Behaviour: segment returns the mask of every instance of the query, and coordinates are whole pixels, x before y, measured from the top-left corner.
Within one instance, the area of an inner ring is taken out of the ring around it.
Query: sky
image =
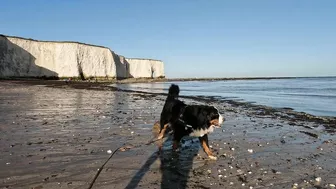
[[[3,0],[0,4],[0,34],[46,40],[76,41],[108,47],[118,54],[128,57],[158,59],[164,61],[166,77],[170,78],[193,77],[258,77],[281,76],[336,76],[336,0],[330,0],[236,0],[232,1],[218,0],[84,0],[36,0],[32,1],[22,0]]]

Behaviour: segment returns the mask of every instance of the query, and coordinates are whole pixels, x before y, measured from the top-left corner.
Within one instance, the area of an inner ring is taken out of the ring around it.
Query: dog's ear
[[[218,112],[214,109],[210,108],[212,109],[209,109],[208,115],[207,118],[209,123],[210,123],[214,120],[218,119],[219,117],[219,116]]]
[[[200,116],[199,117],[199,123],[203,125],[201,126],[210,126],[210,116],[205,112]]]
[[[211,124],[211,122],[214,116],[215,116],[214,111],[213,113],[210,109],[206,108],[203,113],[202,120],[203,125],[205,125],[210,126]]]

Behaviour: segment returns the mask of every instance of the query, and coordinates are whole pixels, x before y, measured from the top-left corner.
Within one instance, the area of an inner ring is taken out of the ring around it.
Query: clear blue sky
[[[134,57],[160,59],[165,62],[166,77],[236,77],[271,76],[336,76],[336,0],[330,0],[247,0],[243,1],[239,0],[230,1],[220,0],[78,0],[67,1],[63,0],[5,0],[0,2],[0,33],[7,35],[13,35],[43,40],[70,40],[106,46],[118,53],[127,57]]]

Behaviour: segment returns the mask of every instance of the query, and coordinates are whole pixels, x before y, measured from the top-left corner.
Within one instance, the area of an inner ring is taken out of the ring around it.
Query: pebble
[[[131,134],[134,134],[134,131],[132,131]]]
[[[7,161],[6,165],[10,165],[9,161],[8,163]]]
[[[253,153],[253,149],[248,149],[249,154],[250,153]]]
[[[245,186],[245,183],[242,183],[242,186]]]
[[[222,175],[218,175],[219,178],[222,178],[224,176]]]
[[[332,188],[335,188],[336,187],[335,184],[330,184],[328,185]]]
[[[292,187],[293,188],[297,188],[298,186],[297,182],[296,184],[295,182]]]
[[[112,150],[107,150],[107,153],[110,154],[112,153]]]
[[[231,182],[228,184],[232,185],[235,183]]]
[[[321,182],[322,180],[322,178],[320,177],[318,177],[316,178],[315,179],[316,182]]]
[[[231,150],[234,151],[236,149],[232,147]]]
[[[222,156],[226,157],[227,155],[225,152]]]
[[[210,174],[212,173],[211,170],[207,170],[207,173]]]

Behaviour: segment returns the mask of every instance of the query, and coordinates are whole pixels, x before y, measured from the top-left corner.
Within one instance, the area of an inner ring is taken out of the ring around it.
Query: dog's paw
[[[217,160],[217,157],[215,156],[210,155],[208,156],[210,160]]]
[[[159,134],[159,137],[158,135],[157,140],[159,140],[163,138],[163,134]]]
[[[180,148],[175,148],[177,149],[172,149],[174,153],[175,152],[180,152]]]
[[[180,151],[180,147],[179,149],[178,145],[174,145],[173,144],[172,149],[174,152],[179,152]]]

